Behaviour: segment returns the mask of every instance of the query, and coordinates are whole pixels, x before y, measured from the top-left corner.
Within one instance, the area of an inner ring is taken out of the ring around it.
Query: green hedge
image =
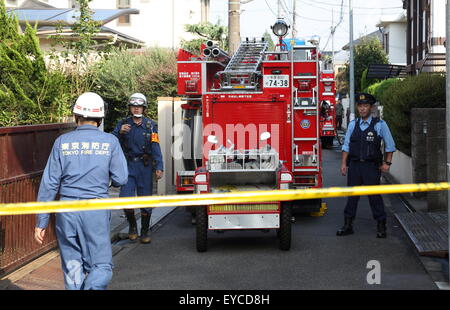
[[[177,91],[177,81],[176,56],[174,52],[170,50],[159,48],[151,48],[141,53],[135,54],[125,50],[117,50],[111,54],[104,60],[96,65],[93,91],[97,92],[108,103],[108,109],[105,121],[105,130],[110,131],[114,128],[118,120],[125,118],[128,112],[127,100],[132,93],[139,92],[147,96],[149,103],[147,114],[153,119],[157,119],[157,97],[164,96],[175,96]]]
[[[383,94],[389,89],[392,84],[399,80],[399,79],[393,78],[385,80],[384,80],[371,85],[363,91],[371,94],[378,100],[380,100]]]
[[[428,74],[424,73],[416,76],[407,77],[406,79],[389,82],[380,97],[378,98],[383,106],[383,115],[391,130],[398,149],[409,155],[411,154],[411,108],[446,108],[445,83],[445,76],[438,74]]]

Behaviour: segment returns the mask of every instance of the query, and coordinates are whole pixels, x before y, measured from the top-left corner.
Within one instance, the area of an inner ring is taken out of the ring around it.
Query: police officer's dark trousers
[[[153,192],[153,169],[152,165],[145,166],[143,160],[128,160],[128,168],[129,172],[128,181],[126,185],[122,186],[120,192],[119,196],[122,197],[147,196],[151,196]],[[150,216],[152,212],[152,208],[142,208],[140,211],[146,213]]]
[[[380,183],[381,172],[378,163],[371,161],[350,161],[348,167],[348,171],[347,186],[373,185],[379,185]],[[369,195],[368,197],[374,220],[380,221],[386,219],[386,214],[384,208],[384,203],[381,195]],[[344,212],[346,218],[347,217],[354,218],[356,215],[357,207],[360,197],[358,196],[349,196]]]

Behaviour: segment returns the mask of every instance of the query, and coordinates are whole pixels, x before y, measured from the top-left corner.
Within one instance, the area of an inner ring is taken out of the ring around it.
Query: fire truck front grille
[[[279,210],[279,204],[277,203],[264,203],[262,204],[234,204],[218,205],[214,205],[209,207],[209,212],[214,213],[231,212],[235,212],[239,213],[242,212],[274,212]]]

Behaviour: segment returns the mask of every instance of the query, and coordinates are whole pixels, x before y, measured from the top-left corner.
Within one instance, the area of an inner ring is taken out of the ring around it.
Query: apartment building
[[[407,10],[407,31],[406,42],[407,64],[407,72],[411,74],[416,74],[420,72],[436,72],[445,71],[445,48],[446,32],[445,23],[446,1],[440,0],[403,0],[403,8]]]

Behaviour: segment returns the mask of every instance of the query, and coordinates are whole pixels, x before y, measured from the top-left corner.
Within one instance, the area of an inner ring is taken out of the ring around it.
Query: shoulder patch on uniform
[[[152,133],[151,138],[151,142],[153,142],[160,143],[158,133]]]

